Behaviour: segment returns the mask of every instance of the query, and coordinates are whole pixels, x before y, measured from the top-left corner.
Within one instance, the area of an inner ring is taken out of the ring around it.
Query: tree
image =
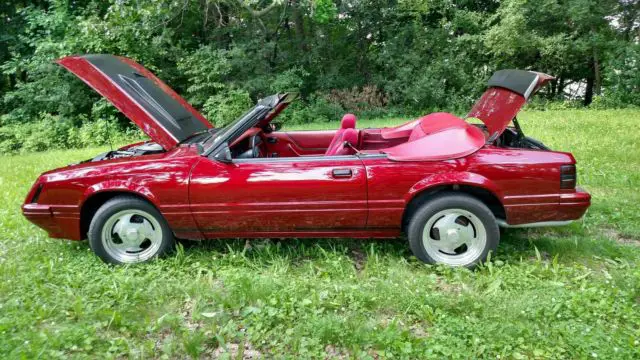
[[[0,66],[3,76],[0,86],[0,124],[36,121],[45,114],[55,115],[78,126],[83,122],[115,115],[108,107],[95,105],[99,98],[76,79],[58,68],[53,62],[56,58],[75,53],[113,53],[133,58],[152,70],[196,105],[210,110],[225,99],[244,103],[249,97],[253,100],[275,91],[291,90],[300,92],[304,101],[311,105],[305,116],[292,116],[297,120],[338,117],[340,111],[386,107],[405,114],[420,113],[433,109],[467,109],[482,91],[490,74],[499,68],[518,68],[538,70],[558,76],[548,93],[549,99],[562,99],[566,86],[577,83],[587,84],[583,103],[590,104],[597,95],[616,100],[608,103],[617,106],[636,102],[633,91],[637,91],[637,46],[640,36],[640,6],[638,0],[491,0],[487,1],[453,0],[190,0],[171,1],[38,0],[34,1],[6,1],[0,5]]]

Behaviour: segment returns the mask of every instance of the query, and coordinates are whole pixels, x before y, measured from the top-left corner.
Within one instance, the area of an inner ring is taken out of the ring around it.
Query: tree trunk
[[[586,79],[586,87],[585,94],[584,105],[587,106],[592,103],[594,95],[598,95],[600,92],[601,82],[600,75],[600,67],[596,51],[594,48],[593,55],[591,61],[590,72]]]
[[[557,99],[564,100],[564,99],[565,79],[563,77],[559,77],[557,83],[556,95]]]
[[[601,73],[599,59],[598,54],[596,49],[594,49],[593,54],[593,63],[594,85],[594,94],[596,95],[600,95],[601,93]]]
[[[17,83],[15,74],[9,74],[8,77],[8,88],[9,90],[13,90],[15,88],[16,84]]]
[[[584,102],[584,106],[587,106],[591,104],[593,100],[594,90],[594,78],[592,74],[586,79],[586,86]]]
[[[301,7],[300,0],[291,0],[292,18],[294,23],[295,33],[300,50],[304,51],[306,47],[305,46],[305,40],[306,42],[304,27],[304,18]]]

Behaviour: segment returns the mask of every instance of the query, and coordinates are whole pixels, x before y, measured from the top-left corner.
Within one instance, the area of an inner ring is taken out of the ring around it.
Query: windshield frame
[[[238,133],[242,133],[254,125],[258,121],[251,121],[252,117],[258,119],[260,115],[264,116],[269,110],[269,108],[258,105],[250,110],[240,117],[210,136],[203,140],[201,144],[203,149],[202,156],[208,156],[216,150],[223,144],[228,142],[231,137]]]
[[[277,94],[266,97],[258,101],[256,105],[237,119],[210,136],[204,139],[200,144],[202,149],[201,155],[208,156],[218,151],[225,143],[229,143],[249,129],[257,125],[282,104],[285,102],[289,94],[286,93],[282,94]]]

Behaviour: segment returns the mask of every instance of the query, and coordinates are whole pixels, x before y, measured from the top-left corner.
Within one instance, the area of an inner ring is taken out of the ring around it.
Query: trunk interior
[[[514,128],[508,128],[495,140],[494,144],[495,146],[509,148],[517,148],[539,150],[550,151],[551,149],[546,146],[538,140],[527,136],[523,136],[521,132],[519,132]]]

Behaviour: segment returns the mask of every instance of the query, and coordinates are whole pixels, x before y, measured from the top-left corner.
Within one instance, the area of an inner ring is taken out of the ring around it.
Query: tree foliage
[[[639,73],[640,9],[638,0],[485,0],[177,0],[167,1],[145,0],[41,0],[37,1],[7,1],[0,4],[0,72],[0,126],[38,122],[45,116],[67,122],[70,128],[80,128],[84,122],[116,118],[122,128],[127,123],[83,84],[54,64],[54,60],[69,54],[108,53],[129,56],[149,68],[219,124],[225,122],[250,101],[276,91],[298,91],[308,108],[297,106],[287,120],[303,122],[331,118],[343,111],[386,111],[411,114],[437,109],[466,110],[481,92],[488,76],[499,68],[518,68],[542,71],[559,77],[547,92],[548,99],[563,100],[567,90],[583,84],[582,101],[587,105],[595,98],[599,106],[640,105]]]

